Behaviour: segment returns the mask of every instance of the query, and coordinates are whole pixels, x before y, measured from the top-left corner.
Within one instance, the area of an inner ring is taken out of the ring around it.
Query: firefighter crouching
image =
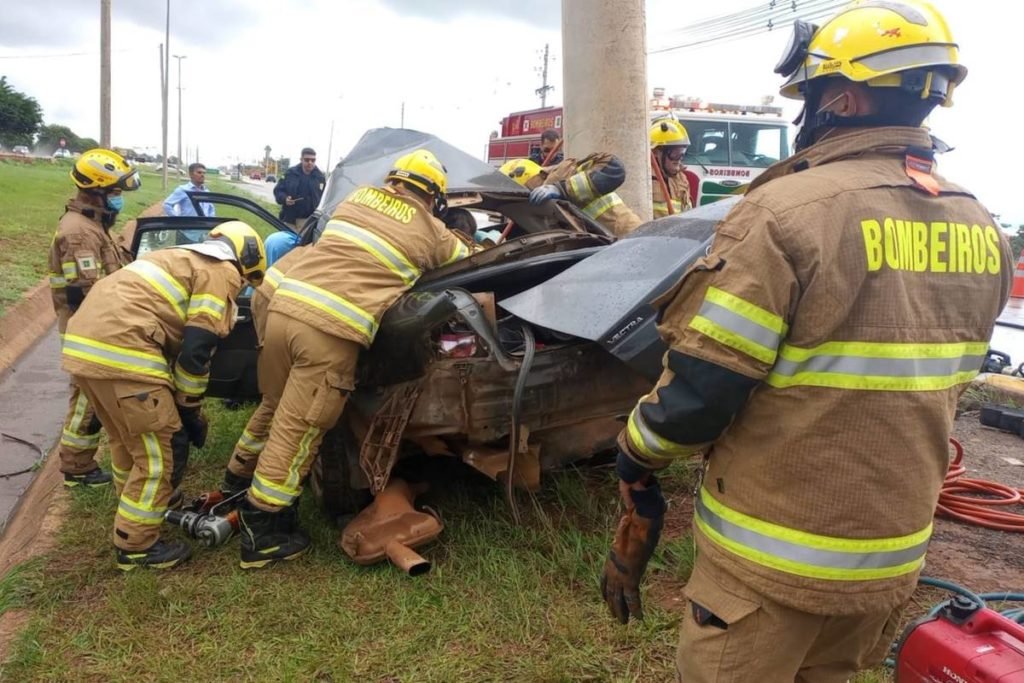
[[[959,395],[977,373],[1011,285],[1012,255],[992,216],[969,192],[936,175],[928,132],[919,125],[936,104],[946,104],[966,73],[944,18],[925,3],[891,2],[852,5],[819,28],[797,21],[792,49],[776,70],[788,78],[781,94],[806,101],[796,155],[767,169],[718,228],[713,244],[666,300],[659,329],[669,346],[661,380],[633,411],[620,438],[618,468],[626,508],[602,577],[603,596],[620,622],[642,614],[638,582],[658,540],[664,504],[654,472],[673,460],[706,451],[705,468],[695,501],[694,532],[698,549],[677,656],[679,676],[688,683],[715,681],[846,681],[855,671],[881,662],[894,634],[898,609],[911,596],[926,554],[937,498],[948,464],[948,440]]]
[[[122,191],[135,191],[142,185],[137,170],[117,153],[104,149],[94,149],[86,152],[77,159],[70,173],[71,178],[79,192],[67,205],[51,244],[49,255],[49,282],[60,335],[63,340],[70,317],[78,309],[94,284],[104,277],[118,270],[127,262],[109,233],[123,205]],[[69,407],[64,423],[58,453],[66,487],[101,486],[111,483],[111,475],[101,470],[94,459],[100,438],[101,424],[88,400],[73,381]]]
[[[599,223],[618,237],[625,236],[643,224],[637,215],[626,206],[615,191],[625,181],[625,167],[618,158],[611,154],[599,153],[590,155],[581,160],[567,159],[554,166],[543,168],[529,159],[513,159],[502,164],[500,171],[531,191],[529,199],[531,204],[540,204],[553,199],[567,199],[582,210],[587,216]]]
[[[424,272],[466,256],[469,250],[436,218],[446,207],[447,171],[430,151],[418,150],[397,159],[384,187],[359,187],[338,206],[319,241],[288,270],[270,300],[264,344],[259,360],[260,387],[273,421],[245,500],[240,505],[242,530],[240,567],[254,568],[297,557],[307,549],[311,540],[298,524],[296,500],[325,432],[337,422],[354,383],[355,366],[361,349],[372,343],[381,315]]]
[[[658,218],[669,215],[681,213],[692,208],[689,183],[683,170],[682,159],[690,144],[687,131],[681,123],[672,119],[662,119],[653,123],[649,132],[651,148],[653,217]],[[666,198],[666,188],[669,194]]]
[[[258,285],[267,266],[263,244],[255,230],[240,221],[229,221],[214,228],[204,243],[154,251],[100,281],[67,326],[63,347],[63,365],[94,407],[109,436],[115,487],[119,498],[113,531],[117,568],[127,571],[140,566],[163,569],[173,567],[190,556],[186,543],[161,541],[159,530],[171,494],[172,438],[181,428],[194,446],[201,447],[206,437],[206,423],[200,409],[209,378],[210,359],[219,341],[229,333],[235,318],[235,301],[246,281]]]

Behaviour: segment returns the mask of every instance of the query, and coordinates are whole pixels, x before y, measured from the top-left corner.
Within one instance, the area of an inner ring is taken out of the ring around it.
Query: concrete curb
[[[26,293],[24,298],[0,316],[0,376],[6,373],[15,362],[47,332],[54,323],[56,318],[52,305],[48,280],[45,278]]]

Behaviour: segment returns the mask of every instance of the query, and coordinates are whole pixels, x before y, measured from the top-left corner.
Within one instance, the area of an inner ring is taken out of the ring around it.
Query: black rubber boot
[[[191,549],[187,544],[181,541],[168,541],[159,540],[144,551],[127,551],[118,548],[116,554],[117,568],[123,571],[130,571],[139,567],[155,569],[170,569],[187,560],[191,554]]]
[[[298,526],[297,511],[294,505],[273,513],[258,509],[245,498],[239,505],[241,534],[241,554],[240,567],[244,569],[261,568],[282,560],[292,560],[304,554],[310,545],[310,537]]]
[[[220,486],[220,492],[227,498],[239,492],[250,488],[252,481],[251,477],[247,478],[233,473],[229,470],[225,470],[223,481]]]
[[[112,481],[112,475],[104,471],[98,467],[84,474],[75,475],[66,473],[64,475],[64,486],[70,488],[82,486],[91,487],[99,487],[109,485]]]

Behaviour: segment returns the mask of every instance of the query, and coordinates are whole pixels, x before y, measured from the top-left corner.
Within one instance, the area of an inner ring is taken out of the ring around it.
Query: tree
[[[79,138],[71,129],[66,126],[54,124],[40,126],[36,141],[36,145],[44,151],[51,152],[59,146],[59,141],[62,137],[66,140],[67,148],[74,152],[82,152]]]
[[[1024,223],[1018,226],[1017,234],[1010,238],[1012,252],[1014,256],[1019,257],[1022,252],[1024,252]]]
[[[16,90],[7,83],[6,76],[0,76],[0,142],[8,147],[19,145],[31,145],[35,134],[42,122],[42,109],[35,99]]]

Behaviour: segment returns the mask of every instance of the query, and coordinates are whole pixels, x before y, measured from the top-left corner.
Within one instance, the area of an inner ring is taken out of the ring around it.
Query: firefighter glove
[[[658,543],[663,524],[666,505],[656,478],[651,475],[647,488],[630,491],[633,505],[627,508],[626,514],[620,520],[601,578],[602,595],[612,614],[622,624],[626,624],[631,616],[642,621],[643,615],[640,593],[640,583],[648,563]]]
[[[552,184],[545,184],[534,189],[530,192],[529,199],[529,203],[535,205],[539,205],[551,200],[564,198],[564,194],[558,185]]]
[[[197,448],[202,448],[206,440],[208,429],[208,423],[199,406],[189,407],[177,406],[183,429],[187,433],[190,443]]]

